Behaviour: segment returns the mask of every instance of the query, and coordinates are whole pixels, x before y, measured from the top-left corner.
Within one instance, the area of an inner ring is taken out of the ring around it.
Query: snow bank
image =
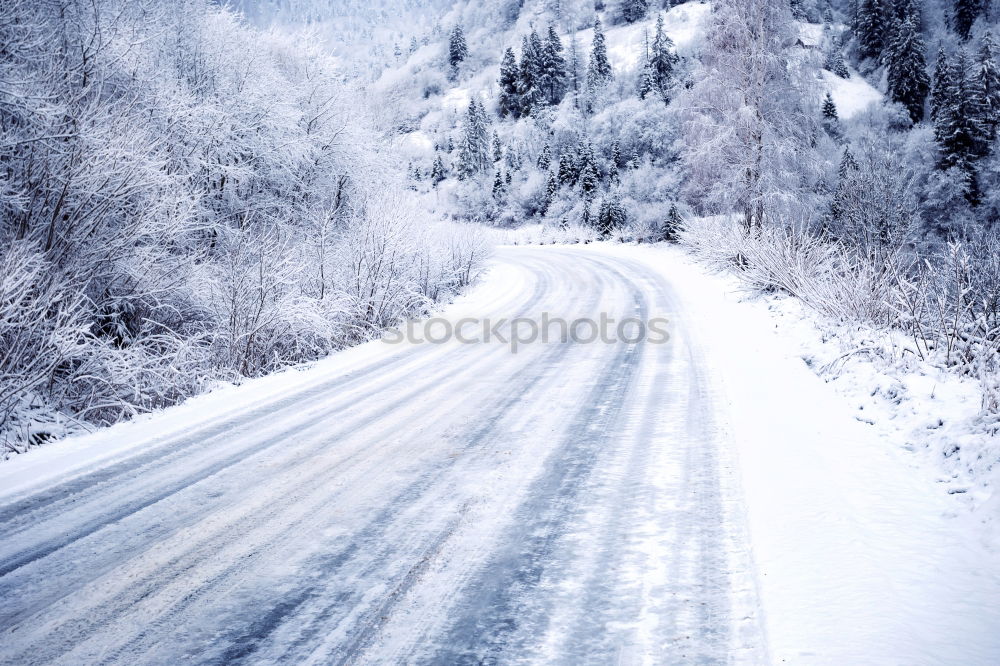
[[[739,288],[734,279],[708,276],[676,248],[633,248],[601,244],[592,251],[628,254],[658,267],[678,294],[683,307],[673,319],[701,344],[713,366],[708,370],[724,385],[728,399],[729,429],[739,460],[765,626],[773,663],[818,664],[995,664],[1000,656],[1000,557],[977,540],[968,523],[957,519],[961,501],[943,490],[933,470],[920,465],[869,425],[857,419],[852,406],[813,373],[800,356],[800,343],[776,332],[776,324],[766,305],[741,303]]]

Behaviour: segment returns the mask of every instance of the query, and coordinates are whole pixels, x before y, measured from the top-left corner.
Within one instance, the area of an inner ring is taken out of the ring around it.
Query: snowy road
[[[680,317],[670,284],[645,264],[590,249],[505,248],[486,282],[447,311],[447,317],[590,317],[670,317],[669,343],[535,343],[512,353],[505,344],[369,344],[267,384],[268,390],[240,389],[210,409],[184,407],[156,416],[140,437],[96,459],[39,458],[36,481],[0,493],[0,663],[464,663],[528,661],[565,663],[767,661],[733,463],[716,419],[716,390],[702,370],[702,351]]]

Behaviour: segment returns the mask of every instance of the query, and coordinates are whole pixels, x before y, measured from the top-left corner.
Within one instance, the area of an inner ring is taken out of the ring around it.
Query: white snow
[[[281,419],[261,425],[266,432],[312,418],[285,445],[254,453],[206,480],[227,499],[199,508],[207,482],[191,481],[183,490],[102,528],[131,559],[95,562],[109,572],[96,588],[71,588],[72,603],[44,608],[46,624],[20,627],[18,639],[72,626],[61,613],[99,603],[118,604],[141,592],[127,582],[186,561],[179,554],[213,552],[214,534],[228,535],[245,523],[251,531],[224,542],[225,549],[132,602],[138,607],[119,634],[115,624],[83,637],[70,656],[83,658],[113,639],[167,659],[175,646],[142,632],[144,612],[158,614],[193,599],[174,639],[190,640],[222,617],[248,618],[242,599],[274,604],[269,575],[318,586],[299,615],[262,648],[262,660],[294,645],[299,625],[323,618],[321,601],[341,593],[382,628],[372,650],[385,661],[413,661],[414,649],[441,648],[452,612],[491,612],[456,596],[456,580],[465,585],[496,548],[530,548],[533,513],[515,512],[532,499],[533,482],[599,455],[602,464],[562,504],[535,497],[537,511],[566,510],[559,537],[545,556],[538,592],[553,606],[546,631],[520,636],[548,659],[583,658],[587,650],[624,640],[623,659],[655,661],[664,636],[708,662],[719,648],[740,662],[778,664],[995,664],[1000,656],[1000,561],[957,515],[964,500],[943,491],[934,474],[857,417],[856,409],[802,361],[802,345],[778,333],[767,302],[746,303],[732,278],[707,275],[676,248],[593,244],[573,247],[504,249],[485,282],[446,311],[449,318],[510,314],[512,304],[530,303],[537,286],[556,314],[591,292],[602,311],[631,312],[640,298],[671,319],[675,344],[663,352],[646,348],[627,396],[619,383],[594,384],[616,346],[584,346],[563,364],[549,365],[543,346],[514,357],[492,345],[439,347],[367,382],[393,398],[356,405],[356,414],[336,412],[353,394],[310,394],[309,387],[368,368],[389,354],[382,343],[363,345],[315,364],[214,392],[131,423],[35,449],[0,466],[0,502],[104,466],[160,442],[233,417],[262,418],[281,396],[308,396],[302,405],[275,412]],[[299,576],[307,554],[345,547],[372,513],[411,484],[442,477],[385,524],[385,538],[365,541],[342,576]],[[125,480],[145,493],[144,480],[180,479],[265,433],[223,439],[183,460]],[[491,410],[520,367],[536,384],[498,418],[493,442],[480,451],[463,449],[484,408]],[[621,431],[601,445],[547,465],[554,442],[585,442],[618,408]],[[63,576],[85,575],[79,564],[104,552],[86,537],[52,554]],[[47,528],[74,528],[73,515],[98,520],[103,510],[93,495],[80,494]],[[698,616],[699,601],[708,600],[708,614],[734,624],[723,646],[692,634],[707,625]],[[237,556],[247,564],[226,571],[224,594],[189,595],[191,579],[214,590],[214,568]],[[256,537],[272,539],[292,519],[309,538],[257,548]],[[317,654],[335,654],[347,624],[322,632]],[[188,520],[144,552],[134,542],[181,518]],[[404,398],[416,380],[431,382],[433,400]],[[909,393],[927,392],[936,378],[917,375],[905,378]],[[357,433],[322,444],[345,420],[359,422]],[[34,587],[15,587],[18,603],[31,603]],[[16,552],[30,529],[0,548]],[[583,399],[603,386],[602,400],[590,405]],[[586,632],[591,612],[607,622]],[[431,550],[426,540],[439,533],[449,537]],[[949,387],[947,400],[961,400],[961,387]],[[278,511],[273,521],[254,521],[266,511]],[[391,419],[380,417],[382,408],[399,410]],[[408,587],[392,587],[407,570]],[[215,615],[219,604],[227,604],[230,616]],[[540,489],[569,487],[553,481]],[[117,492],[98,486],[89,493]]]
[[[652,11],[648,20],[620,26],[604,26],[609,60],[616,71],[628,70],[637,68],[644,54],[647,40],[651,43],[655,34],[656,16]],[[682,55],[690,55],[694,48],[702,42],[706,25],[706,20],[711,11],[711,3],[688,2],[674,7],[663,13],[665,33],[674,41],[677,52]],[[576,32],[576,37],[583,50],[584,54],[588,54],[593,37],[593,28]]]
[[[731,278],[707,276],[678,250],[621,248],[612,251],[655,263],[677,289],[684,305],[680,321],[692,327],[716,376],[726,385],[731,434],[737,450],[770,657],[774,663],[844,664],[994,664],[1000,654],[1000,556],[978,537],[967,521],[955,519],[961,500],[942,491],[933,470],[916,465],[870,426],[857,420],[849,404],[811,371],[796,353],[796,341],[776,334],[774,321],[766,309],[742,303],[739,285]]]
[[[799,30],[799,38],[804,45],[810,47],[818,47],[822,45],[824,38],[824,26],[821,24],[816,24],[804,22],[798,22]]]
[[[827,70],[820,70],[819,75],[824,92],[830,93],[837,108],[838,116],[843,119],[849,119],[873,104],[881,103],[884,95],[870,84],[854,68],[848,68],[850,72],[850,79],[844,79]]]

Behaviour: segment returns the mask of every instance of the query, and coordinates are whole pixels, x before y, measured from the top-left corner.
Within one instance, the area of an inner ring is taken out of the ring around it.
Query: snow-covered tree
[[[545,144],[545,145],[540,153],[536,163],[537,168],[541,171],[548,171],[551,164],[551,148],[549,144]]]
[[[962,39],[968,39],[972,27],[975,22],[983,12],[985,4],[984,0],[954,0],[953,21],[953,26]]]
[[[469,53],[462,26],[459,24],[454,27],[451,32],[449,37],[448,52],[448,59],[451,75],[455,76],[461,63],[467,58]]]
[[[484,108],[474,97],[469,104],[465,121],[463,139],[461,144],[457,171],[460,178],[470,178],[487,169],[492,163],[489,138],[488,121]]]
[[[919,122],[923,119],[925,101],[930,87],[930,83],[926,72],[926,63],[924,58],[925,46],[917,31],[915,20],[911,17],[900,25],[895,40],[887,54],[887,70],[889,96],[906,107],[913,122]]]
[[[594,26],[594,32],[591,52],[587,72],[587,78],[588,88],[592,91],[601,87],[613,78],[613,71],[607,53],[606,41],[600,18],[596,18]]]
[[[956,168],[963,174],[969,200],[974,203],[978,197],[974,162],[985,154],[988,146],[988,129],[984,123],[975,77],[970,70],[967,54],[961,49],[948,72],[949,85],[940,96],[939,106],[934,123],[935,138],[941,153],[940,166],[943,170]]]
[[[793,42],[791,17],[787,6],[765,0],[719,0],[713,14],[702,59],[690,89],[685,90],[681,110],[685,188],[690,201],[706,212],[738,213],[748,229],[758,229],[767,222],[779,223],[789,218],[791,211],[808,204],[808,192],[801,186],[817,173],[817,157],[812,146],[820,119],[803,93],[807,85],[805,77],[793,81],[796,61],[789,59],[786,50]]]
[[[524,37],[522,41],[522,54],[519,68],[518,87],[519,102],[522,114],[526,115],[531,113],[534,109],[545,101],[545,92],[543,88],[544,47],[537,32],[533,31],[529,35]]]
[[[864,58],[879,59],[889,44],[891,39],[890,31],[894,21],[894,13],[889,0],[859,0],[855,16],[854,31],[858,38],[860,55]]]
[[[1000,124],[1000,70],[997,63],[996,54],[996,49],[991,33],[987,32],[983,36],[976,61],[976,86],[980,98],[979,105],[984,124],[988,130],[988,136],[990,140],[996,138],[998,124]]]
[[[498,109],[501,117],[512,116],[516,118],[521,115],[520,96],[518,87],[519,81],[519,71],[515,54],[512,48],[508,47],[505,52],[500,67]]]
[[[653,41],[649,51],[649,56],[641,74],[639,89],[640,98],[644,98],[648,94],[654,91],[665,101],[669,102],[674,70],[678,61],[678,57],[673,49],[673,42],[665,32],[662,14],[657,16],[657,22]]]
[[[645,18],[649,8],[648,0],[620,0],[619,12],[623,20],[627,23],[634,23]]]
[[[548,33],[542,49],[542,60],[540,76],[540,86],[544,92],[547,103],[551,105],[559,104],[566,92],[567,80],[566,63],[562,54],[563,47],[554,26],[549,25]]]

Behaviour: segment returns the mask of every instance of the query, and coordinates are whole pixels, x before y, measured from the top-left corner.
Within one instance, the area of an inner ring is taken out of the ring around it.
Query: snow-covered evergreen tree
[[[656,28],[653,41],[649,51],[649,57],[640,80],[640,97],[644,98],[649,92],[656,91],[664,101],[669,102],[674,70],[679,58],[674,51],[674,44],[664,29],[663,17],[661,13],[657,18]]]
[[[975,202],[978,198],[977,185],[975,175],[975,161],[984,155],[988,147],[988,129],[984,124],[976,82],[968,62],[968,55],[961,49],[949,71],[950,84],[941,100],[934,124],[934,135],[940,150],[940,166],[942,170],[957,168],[964,176],[969,202]]]
[[[913,122],[920,122],[924,116],[924,104],[930,85],[926,70],[926,63],[924,58],[925,46],[917,31],[914,17],[908,17],[900,26],[894,42],[887,55],[887,70],[889,96],[906,107]]]
[[[835,45],[829,49],[825,62],[824,67],[839,77],[845,79],[850,79],[850,72],[845,61],[842,53],[839,47]]]
[[[627,23],[633,23],[644,19],[649,9],[649,4],[648,0],[620,0],[620,13],[623,20]]]
[[[457,75],[458,68],[463,61],[467,58],[469,53],[462,26],[459,24],[454,27],[450,34],[449,39],[448,60],[452,77]]]
[[[522,41],[522,54],[519,68],[518,87],[519,104],[523,115],[528,115],[540,104],[545,101],[542,78],[544,61],[543,45],[537,32],[533,31],[529,35],[524,37]]]
[[[501,117],[512,116],[516,118],[521,115],[519,84],[519,71],[514,50],[508,46],[505,52],[500,67],[498,106],[498,110]]]
[[[984,124],[988,131],[988,138],[992,140],[996,138],[998,124],[1000,124],[1000,72],[996,57],[996,48],[991,32],[986,32],[982,39],[976,62],[976,76],[977,90],[980,97],[979,104]]]
[[[551,164],[551,148],[549,144],[545,144],[537,160],[536,165],[540,171],[548,171]]]
[[[549,25],[548,32],[542,51],[542,60],[540,76],[540,86],[544,92],[547,103],[551,105],[559,104],[566,92],[567,81],[566,62],[562,54],[563,47],[555,28]]]
[[[893,12],[888,0],[859,0],[855,16],[854,31],[858,39],[860,56],[864,58],[880,59],[891,38],[889,32],[894,20]]]
[[[941,47],[937,54],[930,92],[930,110],[931,120],[936,122],[942,109],[949,104],[952,87],[952,67],[950,59],[946,52]]]
[[[594,26],[594,32],[591,52],[587,72],[587,78],[588,88],[593,91],[601,87],[613,78],[613,70],[608,59],[606,41],[600,18],[596,18]]]
[[[660,229],[660,239],[669,242],[676,242],[683,227],[683,221],[677,207],[676,203],[671,203],[668,213]]]
[[[437,155],[433,163],[431,173],[431,178],[432,184],[436,187],[441,182],[445,180],[447,176],[447,172],[441,156]]]
[[[953,21],[953,25],[956,31],[962,39],[968,39],[972,26],[982,13],[985,5],[984,0],[954,0]]]
[[[488,127],[488,120],[484,109],[474,97],[470,102],[466,116],[463,140],[461,145],[457,170],[459,177],[464,179],[472,177],[485,170],[492,164]]]

